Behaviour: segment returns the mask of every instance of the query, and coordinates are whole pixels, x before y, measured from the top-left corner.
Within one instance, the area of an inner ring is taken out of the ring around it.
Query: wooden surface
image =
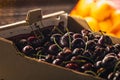
[[[24,20],[28,11],[29,10],[38,8],[42,8],[43,12],[43,14],[46,14],[54,12],[63,10],[69,13],[72,9],[76,3],[78,1],[76,0],[49,0],[51,1],[45,0],[0,0],[0,5],[5,5],[2,7],[0,7],[0,26],[3,25],[16,22],[19,21]]]

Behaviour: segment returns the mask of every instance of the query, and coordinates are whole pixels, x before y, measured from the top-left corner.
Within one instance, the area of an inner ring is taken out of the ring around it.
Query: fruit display
[[[60,23],[57,27],[53,26],[49,28],[43,29],[37,33],[30,32],[32,33],[25,35],[18,35],[14,37],[8,38],[14,42],[17,48],[21,53],[21,55],[22,55],[40,60],[41,61],[47,62],[51,64],[74,70],[80,72],[90,75],[103,78],[103,79],[114,80],[119,80],[120,78],[120,44],[113,44],[113,43],[110,37],[106,35],[101,31],[101,35],[95,34],[92,32],[86,29],[83,29],[78,32],[74,32],[69,30],[69,27],[63,27],[62,23],[61,25]]]
[[[119,7],[119,0],[79,0],[77,4],[70,13],[70,16],[80,17],[85,19],[88,23],[92,31],[97,32],[99,32],[99,30],[105,31],[107,35],[109,35],[115,37],[120,38],[120,34],[119,36],[120,30],[119,31],[120,27],[119,29],[120,25],[120,11],[118,5]]]

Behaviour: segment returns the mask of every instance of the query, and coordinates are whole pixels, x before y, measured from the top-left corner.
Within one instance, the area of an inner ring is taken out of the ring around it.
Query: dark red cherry
[[[56,42],[59,43],[60,42],[60,38],[63,36],[60,34],[53,34],[50,38],[51,41],[54,42],[54,38]]]
[[[79,67],[78,64],[74,63],[69,63],[65,65],[65,67],[71,69],[78,70]]]
[[[94,51],[96,46],[96,43],[92,40],[90,40],[86,42],[87,49]]]
[[[97,61],[95,64],[95,68],[99,69],[100,68],[102,67],[102,61]]]
[[[56,44],[51,44],[53,45],[49,46],[48,52],[49,50],[50,54],[55,55],[57,55],[60,50]]]
[[[95,61],[97,61],[102,60],[107,53],[107,52],[104,48],[100,47],[97,47],[94,52],[93,54]]]
[[[76,33],[74,34],[73,35],[73,39],[80,38],[82,38],[82,35],[80,33]]]
[[[45,52],[47,52],[45,48],[43,47],[38,47],[34,49],[36,50],[37,54],[38,52],[43,55],[44,55],[48,54]]]
[[[71,44],[73,49],[78,48],[85,48],[85,41],[81,38],[77,38],[73,40]]]
[[[72,55],[72,51],[68,48],[64,48],[63,51],[59,52],[57,56],[57,58],[61,59],[62,60],[66,60],[64,61],[68,60],[67,61],[71,59]]]
[[[114,46],[116,49],[120,51],[120,44],[115,44]]]
[[[20,41],[16,43],[16,45],[21,52],[22,48],[26,46],[27,44],[28,46],[28,41],[25,39],[21,39]]]
[[[55,58],[55,56],[53,55],[48,54],[45,58],[45,61],[51,63],[52,63]]]
[[[36,52],[32,46],[29,45],[25,46],[22,50],[22,51],[25,55],[33,57],[31,56],[36,53]]]
[[[34,47],[35,48],[41,46],[42,44],[41,40],[37,38],[34,36],[29,36],[31,37],[27,37],[29,38],[27,39],[30,45]]]
[[[71,35],[70,37],[67,33],[66,35],[63,35],[60,40],[60,44],[64,47],[69,47],[70,39],[72,42],[73,39]]]
[[[102,35],[98,41],[98,44],[103,45],[107,44],[105,45],[111,45],[112,43],[112,41],[110,37],[105,35]]]
[[[81,32],[82,36],[86,36],[91,32],[88,30],[85,29],[81,30]]]
[[[103,67],[110,69],[108,68],[113,68],[115,65],[118,59],[116,57],[112,56],[108,56],[104,57],[104,59],[102,61],[102,66],[105,66]]]
[[[113,80],[114,76],[114,74],[116,73],[112,72],[108,75],[107,79],[109,80]]]
[[[80,58],[77,56],[72,56],[71,61],[79,60]]]
[[[92,70],[94,66],[92,63],[87,63],[82,66],[81,67],[84,71],[88,70]]]
[[[84,49],[82,48],[75,48],[72,53],[74,56],[81,55],[82,55],[82,54],[84,51]]]
[[[52,63],[56,65],[61,65],[62,61],[61,59],[55,59],[55,61],[54,59]]]
[[[120,60],[120,51],[117,55]]]
[[[68,32],[63,35],[65,36],[73,36],[74,32]]]
[[[45,49],[48,49],[50,45],[51,47],[52,44],[54,44],[48,41],[46,42],[45,42],[43,46],[44,46]]]
[[[88,50],[84,51],[82,54],[83,56],[91,58],[93,56],[91,52]]]
[[[116,71],[115,76],[113,79],[114,80],[120,80],[120,71]]]

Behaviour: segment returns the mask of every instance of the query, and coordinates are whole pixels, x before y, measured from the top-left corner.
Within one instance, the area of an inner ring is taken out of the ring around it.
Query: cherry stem
[[[97,76],[97,74],[95,72],[88,70],[84,72],[84,73],[88,74],[86,73],[91,73],[95,76]]]
[[[94,64],[95,63],[91,58],[79,55],[81,56],[78,57],[86,59],[92,63]]]
[[[68,34],[69,40],[69,46],[70,50],[72,46],[71,44],[71,40],[72,42],[70,35],[68,27],[66,27],[66,30]]]
[[[63,35],[64,34],[59,28],[55,26],[56,29]]]
[[[103,36],[105,32],[106,33],[105,31],[99,30],[99,31]]]
[[[40,54],[39,57],[40,60],[42,56],[43,57],[45,58],[47,56]]]
[[[76,63],[85,63],[87,61],[85,60],[75,60],[73,61],[65,61],[62,63],[66,64],[71,62]]]
[[[51,32],[54,32],[52,31],[56,30],[62,34],[63,36],[64,33],[56,26],[55,25]]]
[[[87,43],[84,50],[85,52],[87,49]],[[86,43],[88,40],[88,36],[85,36],[87,40]]]
[[[54,42],[61,51],[63,50],[61,46],[60,48],[60,46],[56,41],[54,37],[53,40]]]
[[[120,67],[120,60],[119,60],[114,67],[113,73],[114,71],[115,73],[118,67],[119,65]]]
[[[37,58],[38,56],[40,60],[41,58],[42,57],[47,57],[44,55],[42,55],[42,51],[40,50],[39,50],[36,55]]]
[[[24,56],[26,55],[20,52],[18,52],[18,55],[23,56]]]
[[[103,72],[107,71],[103,68],[99,68],[102,69],[97,71],[98,76],[100,76]]]

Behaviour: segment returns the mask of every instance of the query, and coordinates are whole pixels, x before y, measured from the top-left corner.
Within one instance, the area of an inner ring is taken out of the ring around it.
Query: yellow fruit
[[[118,25],[114,25],[110,31],[110,33],[114,34],[116,37],[120,38],[120,23],[116,24]]]
[[[91,6],[91,10],[90,15],[99,21],[102,21],[109,17],[110,17],[110,16],[112,12],[113,10],[114,12],[114,8],[106,1],[104,0],[100,0],[96,2],[97,3]]]
[[[96,31],[95,32],[100,30],[100,28],[99,28],[97,20],[92,17],[88,16],[90,17],[86,17],[83,19],[85,19],[92,30],[92,31]]]
[[[113,22],[113,25],[116,25],[120,23],[120,10],[117,10],[113,12],[111,18]]]
[[[79,0],[79,1],[75,7],[70,14],[73,15],[74,15],[73,12],[74,10],[76,13],[77,14],[84,17],[89,15],[90,11],[90,7],[94,1],[92,0]]]
[[[100,30],[105,31],[107,33],[111,30],[112,26],[112,21],[109,19],[99,22],[99,24]]]

